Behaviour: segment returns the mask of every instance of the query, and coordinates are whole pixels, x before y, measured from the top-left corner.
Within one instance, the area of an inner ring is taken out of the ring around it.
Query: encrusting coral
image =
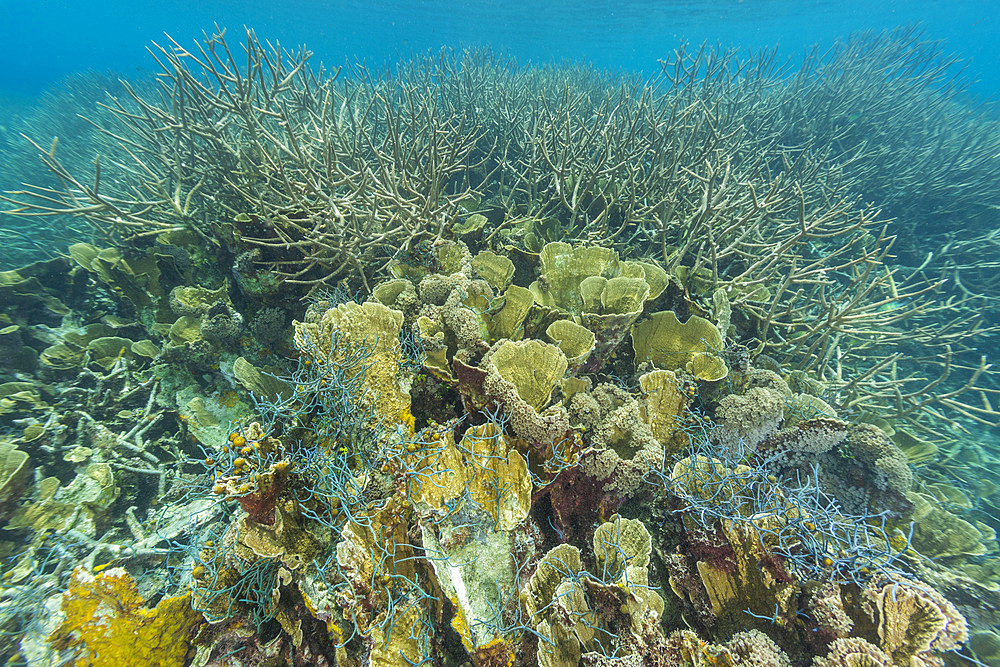
[[[892,667],[894,664],[891,658],[880,649],[863,639],[859,638],[840,638],[831,643],[829,654],[818,657],[813,661],[813,667]]]
[[[188,594],[162,599],[152,608],[147,608],[132,578],[122,568],[114,568],[95,575],[78,568],[74,572],[61,604],[64,620],[49,638],[56,650],[76,649],[73,664],[111,667],[126,664],[140,664],[161,667],[179,667],[184,665],[193,630],[200,621],[200,615],[191,608]]]

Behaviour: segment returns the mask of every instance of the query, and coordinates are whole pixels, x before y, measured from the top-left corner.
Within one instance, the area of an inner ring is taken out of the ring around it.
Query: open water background
[[[55,2],[48,0],[0,1],[0,97],[30,99],[71,73],[87,69],[112,70],[131,77],[154,66],[145,49],[150,40],[161,40],[165,32],[186,45],[217,23],[236,34],[244,24],[255,29],[261,38],[277,39],[287,46],[306,44],[322,62],[335,65],[356,57],[374,64],[448,46],[478,44],[506,50],[520,62],[587,61],[601,68],[656,72],[658,58],[664,57],[682,40],[697,43],[705,41],[749,49],[779,46],[781,53],[793,59],[813,44],[826,45],[857,30],[880,30],[919,22],[929,38],[943,39],[966,60],[968,71],[977,81],[970,91],[983,98],[1000,98],[1000,17],[997,0],[608,0],[575,2],[571,0],[486,0],[471,2],[440,0],[344,0],[218,1],[192,0],[148,2],[121,0]]]

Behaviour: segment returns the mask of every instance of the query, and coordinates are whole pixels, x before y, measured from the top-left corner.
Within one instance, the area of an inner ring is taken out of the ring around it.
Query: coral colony
[[[915,32],[858,36],[788,77],[767,53],[746,63],[729,52],[678,50],[648,82],[567,66],[522,69],[497,54],[472,50],[419,59],[377,76],[362,69],[314,70],[304,50],[289,52],[247,33],[238,47],[213,34],[191,51],[174,42],[153,51],[161,71],[157,83],[124,84],[94,112],[90,163],[38,142],[48,182],[6,195],[11,220],[44,228],[72,218],[90,229],[57,257],[0,273],[0,517],[3,521],[0,652],[9,665],[474,665],[921,666],[995,663],[1000,650],[1000,563],[992,509],[1000,477],[962,471],[989,456],[972,434],[997,423],[995,377],[976,349],[992,341],[997,273],[976,260],[976,238],[949,236],[950,256],[927,257],[904,232],[916,223],[890,179],[940,199],[940,230],[952,223],[948,210],[971,216],[993,183],[971,172],[1000,149],[1000,130],[952,109],[958,90],[943,83],[950,60]],[[873,168],[872,143],[837,120],[856,108],[902,144],[896,166]],[[931,151],[913,128],[916,108],[942,129]],[[952,169],[971,175],[945,186]]]

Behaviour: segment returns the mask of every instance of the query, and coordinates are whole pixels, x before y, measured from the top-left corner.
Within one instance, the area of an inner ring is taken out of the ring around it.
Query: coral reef
[[[710,321],[659,311],[631,329],[635,355],[616,360],[595,341],[617,350],[625,338],[590,316],[627,314],[629,324],[643,316],[642,298],[618,313],[598,304],[593,277],[600,277],[602,299],[621,271],[658,275],[611,252],[547,245],[532,289],[519,288],[512,262],[496,252],[472,254],[463,244],[441,242],[433,251],[435,266],[405,270],[376,287],[371,301],[341,292],[317,293],[284,337],[294,354],[286,360],[248,360],[243,320],[223,289],[157,286],[169,303],[170,317],[158,321],[153,298],[145,305],[166,345],[151,352],[154,367],[197,368],[193,350],[229,369],[224,377],[253,405],[224,429],[220,401],[202,390],[162,404],[191,409],[189,455],[164,512],[149,511],[146,523],[129,513],[128,530],[147,543],[144,557],[170,565],[159,591],[185,581],[191,596],[168,599],[209,622],[208,629],[185,640],[200,664],[211,664],[247,622],[257,642],[247,653],[324,664],[366,657],[371,664],[415,664],[442,653],[477,664],[599,664],[661,652],[668,664],[790,664],[790,659],[853,660],[855,655],[931,661],[967,640],[966,623],[957,608],[909,573],[904,556],[920,543],[941,555],[982,552],[973,547],[934,548],[925,533],[897,529],[906,512],[928,517],[932,503],[912,491],[914,480],[902,451],[877,426],[828,417],[822,401],[803,399],[776,370],[761,370],[745,359],[728,369],[726,341]],[[124,439],[91,417],[91,444],[64,455],[79,469],[72,481],[43,481],[10,515],[11,528],[79,536],[113,559],[129,553],[100,534],[118,497],[116,477],[147,473],[132,465],[110,467],[98,453]],[[79,661],[96,652],[113,656],[114,634],[99,636],[69,618],[53,631],[53,650]],[[108,364],[96,353],[74,363],[95,365],[95,410],[116,378],[144,372],[147,357],[119,354]],[[28,453],[53,425],[33,427],[18,447],[9,444],[9,498],[24,497]],[[64,334],[64,345],[95,352],[106,330]],[[131,583],[128,602],[137,618],[155,618]],[[168,516],[191,511],[192,525],[167,535]],[[23,383],[7,394],[41,402],[34,383]],[[433,381],[439,393],[415,403],[412,396]],[[680,631],[667,620],[681,614],[695,630]],[[580,275],[559,273],[566,256]],[[147,391],[146,413],[161,402]],[[71,592],[80,586],[77,573],[65,581]]]
[[[88,189],[50,149],[41,156],[67,189],[27,189],[15,214],[61,212],[85,217],[96,237],[69,245],[66,257],[0,273],[0,517],[5,523],[0,609],[0,656],[14,664],[305,665],[775,665],[942,665],[951,653],[994,655],[1000,612],[1000,559],[994,515],[983,510],[1000,489],[988,473],[963,486],[960,464],[988,468],[989,453],[941,435],[994,419],[987,363],[968,358],[979,331],[962,325],[974,300],[934,302],[941,284],[892,264],[891,242],[818,154],[781,144],[782,131],[760,127],[749,139],[717,100],[779,83],[766,71],[744,74],[730,56],[679,52],[664,65],[668,91],[593,80],[589,94],[569,93],[557,67],[520,87],[487,55],[440,55],[393,76],[334,80],[308,68],[306,54],[274,50],[247,32],[246,64],[236,63],[221,34],[208,38],[194,59],[177,45],[158,51],[168,86],[159,100],[132,89],[108,111],[122,127],[106,136],[144,149],[116,160],[113,197]],[[497,101],[483,99],[479,81],[493,81],[524,104],[502,154],[493,151]],[[762,179],[779,157],[790,173]],[[590,105],[613,89],[619,103]],[[712,140],[711,157],[692,148]]]

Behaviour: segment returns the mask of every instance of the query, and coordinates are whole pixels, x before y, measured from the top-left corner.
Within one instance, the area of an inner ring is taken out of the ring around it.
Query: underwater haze
[[[445,2],[440,0],[311,2],[307,1],[218,3],[189,1],[142,3],[113,0],[97,4],[73,1],[20,3],[3,1],[3,39],[0,43],[0,94],[35,96],[69,74],[88,69],[132,74],[153,69],[144,48],[167,33],[184,44],[219,25],[234,30],[247,26],[287,46],[305,44],[324,64],[337,65],[354,58],[380,63],[450,46],[487,45],[507,52],[524,64],[567,60],[591,63],[603,69],[656,72],[657,62],[681,42],[719,44],[753,50],[780,45],[783,56],[796,57],[815,44],[825,48],[854,32],[922,24],[932,39],[943,39],[968,64],[976,93],[987,99],[1000,93],[1000,22],[995,5],[987,0],[836,1],[832,0],[691,0],[600,2]]]
[[[0,2],[0,663],[12,666],[343,667],[913,667],[1000,664],[1000,377],[994,367],[1000,324],[1000,22],[993,2],[708,0],[602,3],[538,2]]]

